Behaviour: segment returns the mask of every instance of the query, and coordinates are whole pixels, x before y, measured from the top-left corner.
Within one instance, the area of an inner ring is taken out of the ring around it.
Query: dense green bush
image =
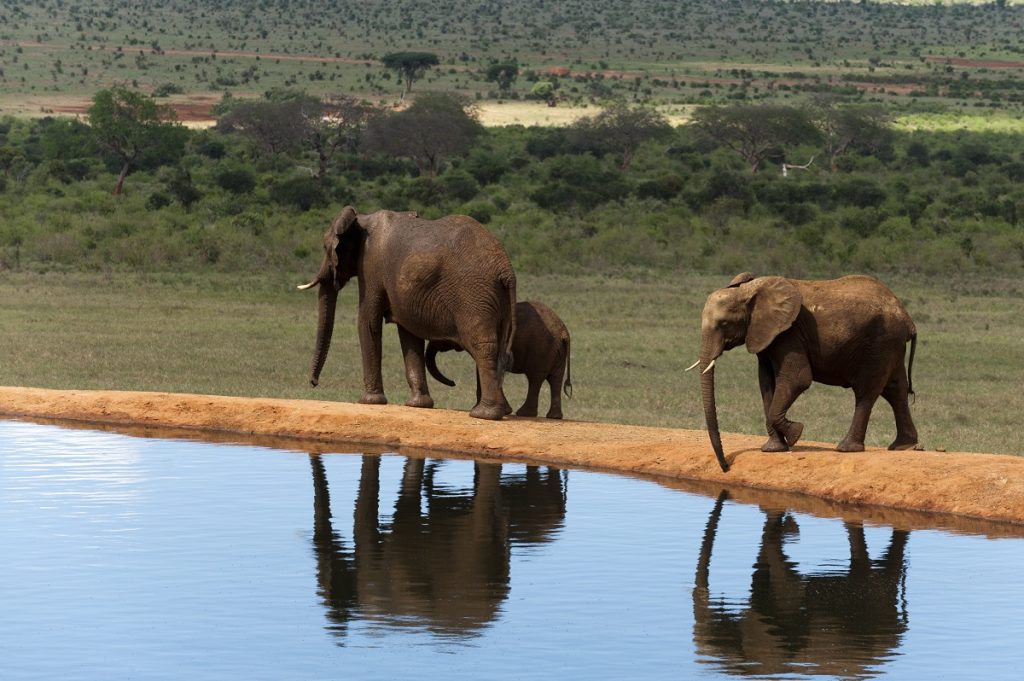
[[[311,149],[259,155],[244,138],[214,130],[189,131],[183,154],[142,167],[131,175],[122,197],[111,197],[115,170],[93,149],[81,124],[42,119],[0,122],[0,268],[126,268],[307,271],[315,266],[320,236],[341,205],[350,204],[365,212],[383,208],[420,211],[428,219],[456,212],[471,215],[500,237],[520,271],[620,271],[624,269],[683,269],[734,274],[742,270],[812,276],[856,271],[925,273],[982,272],[1016,276],[1024,275],[1024,141],[1016,137],[968,133],[894,133],[891,157],[852,155],[832,173],[826,162],[784,177],[775,164],[752,173],[740,155],[677,128],[670,138],[641,144],[627,173],[622,170],[620,154],[589,154],[574,147],[565,130],[515,127],[486,130],[462,156],[449,157],[441,174],[418,173],[409,159],[376,156],[358,148],[336,155],[322,181],[314,177],[318,161]],[[815,151],[802,148],[789,157],[807,158]]]

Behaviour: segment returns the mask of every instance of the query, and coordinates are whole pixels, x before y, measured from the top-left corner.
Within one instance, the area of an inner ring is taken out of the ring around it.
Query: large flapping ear
[[[733,278],[726,288],[731,288],[736,287],[754,280],[754,275],[749,272],[742,272]]]
[[[328,233],[330,236],[330,241],[327,254],[331,261],[331,264],[336,268],[338,264],[337,248],[342,237],[351,226],[357,222],[357,211],[351,206],[345,206],[332,222]]]
[[[762,351],[781,333],[791,326],[799,313],[802,302],[802,297],[798,288],[786,278],[773,276],[760,278],[754,281],[755,290],[751,300],[750,320],[746,336],[746,345],[749,352],[755,354]]]

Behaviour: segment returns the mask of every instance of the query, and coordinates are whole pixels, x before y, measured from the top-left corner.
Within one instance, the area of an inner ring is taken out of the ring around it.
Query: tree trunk
[[[113,194],[115,196],[121,195],[124,182],[130,166],[130,161],[125,160],[121,169]]]

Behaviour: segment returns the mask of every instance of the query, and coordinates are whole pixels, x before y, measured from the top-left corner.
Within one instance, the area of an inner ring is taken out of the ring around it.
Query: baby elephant
[[[854,389],[855,407],[850,429],[836,449],[845,452],[862,451],[870,412],[879,395],[886,400],[894,411],[897,433],[889,449],[911,449],[919,442],[907,398],[913,393],[911,375],[917,336],[915,325],[899,299],[878,280],[863,275],[824,281],[797,280],[774,276],[756,278],[749,273],[741,273],[726,287],[710,293],[703,311],[699,360],[693,365],[702,367],[701,390],[708,432],[721,469],[728,470],[721,443],[715,402],[714,365],[723,352],[742,345],[758,357],[759,381],[769,438],[761,448],[767,452],[786,451],[800,439],[804,426],[786,417],[795,399],[815,382]],[[910,344],[909,361],[904,365],[906,345]]]
[[[529,385],[526,400],[516,413],[517,416],[534,417],[538,415],[538,397],[542,383],[546,380],[550,387],[551,399],[547,418],[562,419],[561,394],[564,379],[564,390],[567,397],[571,397],[572,391],[570,372],[570,335],[564,323],[549,307],[537,301],[517,302],[515,333],[512,340],[512,364],[506,371],[526,375]],[[456,384],[441,373],[436,364],[436,353],[452,350],[460,351],[464,349],[452,343],[431,340],[426,347],[425,358],[426,367],[434,378],[445,385],[452,386]]]

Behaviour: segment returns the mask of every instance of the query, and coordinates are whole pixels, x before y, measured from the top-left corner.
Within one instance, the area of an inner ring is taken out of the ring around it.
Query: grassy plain
[[[346,93],[373,100],[396,101],[402,85],[379,61],[388,52],[408,50],[436,52],[442,62],[415,85],[417,90],[452,90],[483,100],[526,96],[537,80],[555,80],[561,101],[588,102],[614,97],[663,105],[703,104],[739,100],[791,100],[824,90],[902,106],[947,106],[965,111],[980,107],[1020,111],[1019,80],[1024,71],[1019,39],[1023,3],[1009,0],[1006,7],[967,7],[981,2],[739,2],[655,0],[627,5],[611,0],[580,0],[555,4],[532,0],[501,3],[434,1],[341,3],[337,0],[262,3],[256,8],[208,0],[137,0],[129,11],[113,0],[52,2],[10,0],[0,6],[0,92],[39,99],[38,110],[58,109],[61,101],[86,99],[99,89],[125,83],[144,92],[171,90],[185,94],[255,96],[274,87],[305,89],[314,94]],[[522,75],[505,94],[484,77],[488,64],[516,59]],[[0,101],[1,113],[19,113],[18,99]]]
[[[333,345],[318,389],[307,385],[315,325],[316,294],[293,289],[307,272],[288,280],[281,276],[163,275],[3,272],[0,276],[0,385],[88,389],[115,389],[353,401],[360,396],[361,373],[355,327],[355,287],[342,291]],[[572,373],[575,397],[564,404],[567,418],[697,429],[704,427],[696,375],[682,372],[696,357],[700,309],[709,290],[727,283],[727,278],[682,275],[601,277],[520,276],[520,299],[543,299],[561,314],[573,334]],[[1024,454],[1021,432],[1024,341],[1018,321],[1024,316],[1024,288],[1018,282],[889,281],[906,302],[919,328],[919,342],[913,377],[918,399],[912,408],[925,447]],[[720,419],[724,430],[756,434],[763,432],[754,358],[739,348],[721,359],[717,376]],[[844,435],[853,411],[851,392],[816,384],[794,407],[790,416],[805,422],[807,439],[834,443]],[[472,361],[465,354],[447,353],[438,362],[459,385],[452,389],[431,384],[438,407],[468,410],[473,404]],[[385,387],[392,402],[401,404],[407,396],[396,332],[385,329]],[[890,409],[880,400],[869,427],[868,444],[885,446],[895,432]],[[515,407],[525,394],[525,378],[509,374],[505,388]]]

